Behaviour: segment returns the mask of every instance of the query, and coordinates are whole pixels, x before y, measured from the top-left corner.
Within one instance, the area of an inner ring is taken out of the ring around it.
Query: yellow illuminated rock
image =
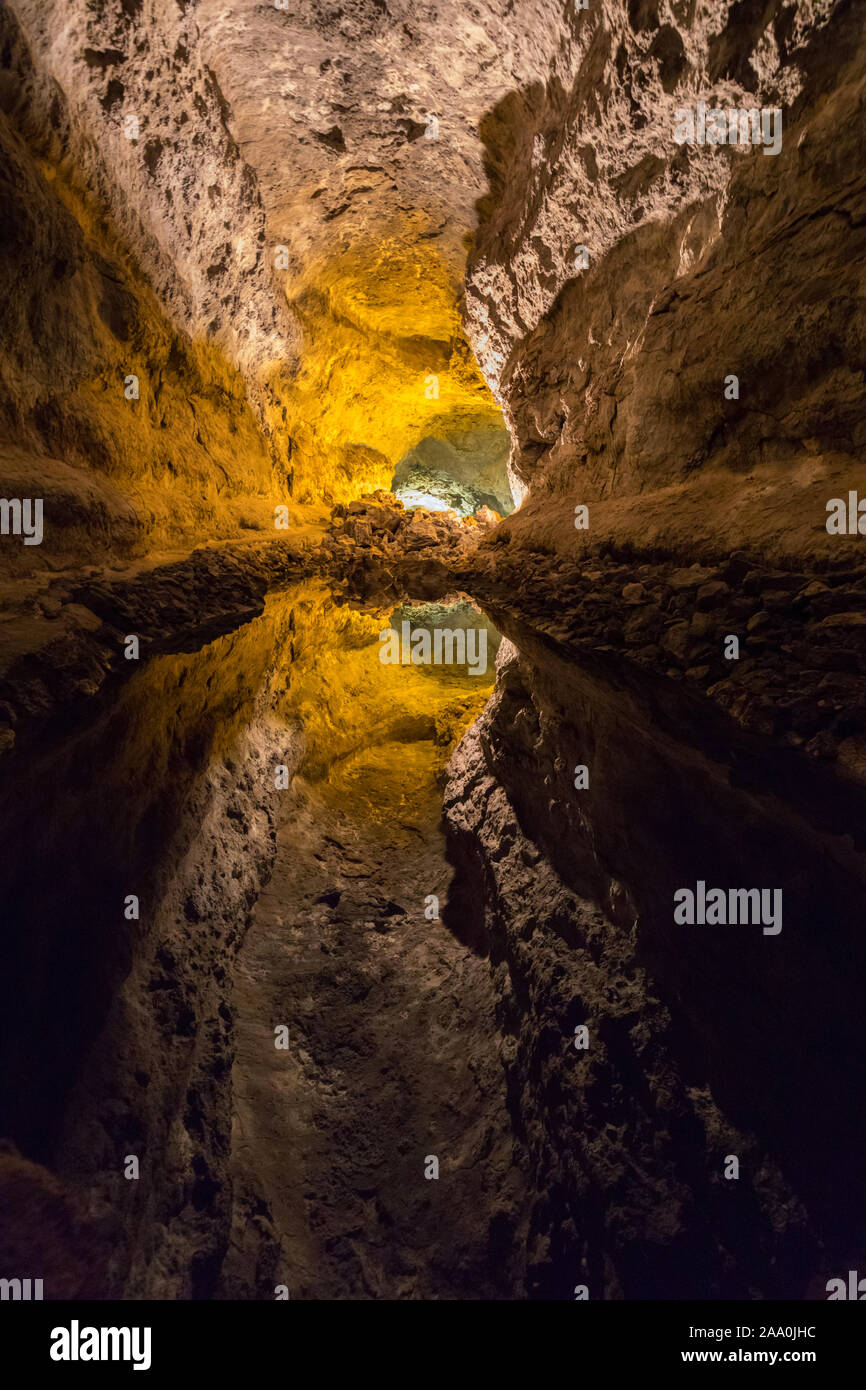
[[[38,312],[24,296],[10,294],[0,369],[17,423],[0,456],[4,493],[45,496],[50,519],[42,554],[55,554],[87,544],[87,537],[70,535],[73,527],[87,527],[100,549],[113,544],[124,556],[149,549],[184,546],[250,529],[273,533],[274,505],[287,497],[280,461],[286,450],[274,432],[267,438],[250,400],[244,379],[214,340],[197,340],[172,320],[93,198],[80,193],[58,168],[44,160],[37,171],[22,162],[20,174],[36,240],[34,252],[43,293]]]
[[[324,783],[327,793],[338,801],[360,800],[374,819],[380,818],[384,798],[411,795],[421,778],[433,789],[450,753],[468,724],[480,713],[495,683],[492,661],[483,677],[468,676],[452,667],[390,666],[379,661],[379,634],[391,623],[391,609],[360,611],[335,603],[327,587],[311,582],[292,590],[291,609],[293,663],[285,672],[284,690],[275,709],[288,722],[296,720],[304,730],[305,748],[301,769],[308,780]],[[286,602],[271,599],[266,614]]]
[[[286,286],[303,329],[300,368],[287,390],[288,424],[293,439],[294,497],[298,502],[346,501],[379,487],[388,488],[400,458],[425,437],[445,439],[453,433],[501,426],[502,417],[462,333],[458,287],[463,268],[447,264],[441,251],[422,239],[423,229],[414,226],[396,226],[313,266],[298,282]]]

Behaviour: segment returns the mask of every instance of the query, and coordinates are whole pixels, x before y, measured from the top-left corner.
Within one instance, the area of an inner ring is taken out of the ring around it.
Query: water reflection
[[[0,829],[6,851],[0,877],[9,931],[0,1000],[0,1125],[29,1155],[51,1161],[61,1140],[68,1098],[84,1073],[96,1089],[123,1086],[136,1050],[121,1037],[134,1020],[117,1016],[120,986],[162,999],[152,1027],[158,1031],[194,1028],[197,981],[184,979],[184,957],[195,958],[200,931],[221,939],[241,928],[259,877],[266,875],[270,837],[281,810],[275,771],[300,772],[336,804],[350,804],[373,825],[410,816],[412,805],[435,802],[449,752],[493,688],[493,663],[480,678],[455,667],[383,666],[378,636],[395,615],[393,604],[362,604],[313,580],[269,597],[261,617],[193,652],[155,657],[123,686],[106,694],[76,728],[46,729],[38,749],[8,757]],[[463,599],[452,605],[406,609],[414,621],[447,621],[455,630],[481,618]],[[106,1026],[123,1055],[114,1071],[104,1060]],[[128,1118],[135,1106],[131,1096],[119,1107]]]

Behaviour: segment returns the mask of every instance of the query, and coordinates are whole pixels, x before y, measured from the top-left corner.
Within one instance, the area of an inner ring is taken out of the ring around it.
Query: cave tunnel
[[[430,8],[402,0],[6,1],[0,8],[0,277],[0,845],[0,1301],[44,1300],[61,1332],[57,1360],[75,1359],[87,1319],[148,1324],[186,1376],[228,1372],[208,1358],[250,1353],[238,1306],[252,1302],[333,1303],[581,1301],[579,1344],[644,1372],[649,1337],[699,1327],[810,1323],[820,1302],[866,1297],[864,946],[866,891],[866,648],[863,472],[866,224],[863,8],[846,0],[690,5],[653,0],[445,0]],[[299,1327],[289,1311],[256,1324],[262,1354]],[[208,1335],[178,1339],[196,1302]]]
[[[428,437],[422,440],[400,460],[391,483],[391,490],[406,508],[423,507],[433,510],[455,510],[459,516],[471,516],[481,507],[487,507],[505,517],[515,509],[507,469],[511,440],[505,427],[468,431],[442,439]]]

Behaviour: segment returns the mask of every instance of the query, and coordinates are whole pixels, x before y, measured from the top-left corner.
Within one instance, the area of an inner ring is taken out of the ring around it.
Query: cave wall
[[[531,0],[517,8],[507,0],[419,7],[413,0],[354,0],[337,8],[320,0],[302,0],[283,9],[249,0],[227,7],[218,0],[203,0],[197,11],[203,49],[231,109],[231,128],[243,156],[255,168],[268,223],[269,244],[286,250],[279,277],[303,330],[302,366],[286,397],[298,497],[346,501],[367,487],[387,487],[402,456],[427,435],[444,441],[467,430],[502,426],[498,403],[468,349],[461,323],[467,243],[475,223],[475,202],[486,186],[479,126],[483,116],[511,87],[541,78],[555,57],[570,22],[558,0]]]
[[[134,247],[144,272],[170,316],[197,339],[209,333],[231,362],[249,371],[291,352],[297,341],[291,319],[280,301],[264,251],[264,214],[252,170],[245,163],[227,127],[229,110],[203,53],[197,5],[168,0],[125,0],[121,3],[66,4],[59,0],[17,0],[5,7],[30,59],[22,78],[18,54],[10,67],[22,83],[18,99],[26,129],[54,163],[66,162],[108,212],[123,242]],[[130,116],[138,119],[138,138],[128,138]]]
[[[501,427],[501,414],[463,336],[460,323],[459,270],[443,263],[441,251],[431,242],[425,217],[407,229],[381,229],[374,237],[369,227],[353,249],[312,265],[290,300],[305,333],[300,366],[284,396],[292,436],[293,494],[300,503],[349,501],[376,488],[388,489],[399,460],[426,435],[448,440],[468,432]]]
[[[7,794],[2,811],[4,903],[18,930],[7,946],[0,1042],[4,1079],[0,1099],[4,1131],[23,1154],[51,1168],[67,1203],[90,1217],[87,1278],[99,1297],[208,1297],[217,1276],[229,1231],[233,968],[251,913],[273,861],[280,800],[274,777],[280,763],[293,775],[304,748],[299,729],[273,716],[276,693],[284,688],[293,632],[293,604],[281,595],[257,619],[188,653],[156,656],[122,689],[85,711],[46,724],[34,745],[5,759]],[[10,1223],[10,1238],[21,1235],[26,1209]],[[139,1162],[138,1179],[127,1176],[129,1155]]]
[[[591,1298],[804,1298],[820,1275],[861,1256],[866,1236],[854,1167],[862,1147],[863,1110],[856,1101],[866,1073],[858,1004],[863,967],[859,922],[866,895],[863,826],[863,789],[843,789],[831,775],[734,732],[711,706],[644,675],[637,677],[614,655],[575,665],[564,652],[499,611],[495,619],[511,640],[500,648],[496,695],[451,759],[445,805],[454,862],[474,891],[489,940],[515,1129],[528,1147],[539,1195],[531,1223],[529,1296],[567,1298],[574,1284],[588,1282]],[[755,925],[683,926],[674,920],[674,892],[699,880],[714,885],[774,885],[782,890],[782,927],[775,937]],[[739,1158],[739,1182],[722,1177],[729,1154]],[[579,1024],[588,1027],[587,1047],[575,1049],[573,1033]],[[588,786],[574,784],[579,765],[589,768]]]
[[[450,432],[448,439],[424,438],[400,460],[392,480],[392,490],[401,498],[406,490],[431,495],[454,507],[462,515],[472,515],[479,506],[486,506],[502,514],[507,514],[514,509],[507,470],[511,444],[510,435],[501,427]]]
[[[158,161],[146,159],[147,104],[142,90],[124,105],[98,99],[110,71],[126,61],[120,50],[110,50],[108,69],[73,25],[55,37],[58,16],[6,5],[2,23],[2,174],[6,221],[2,252],[6,297],[0,385],[5,496],[43,496],[46,513],[44,551],[57,559],[114,558],[252,529],[273,528],[274,502],[286,498],[286,445],[268,428],[256,366],[241,340],[264,331],[245,321],[240,305],[249,271],[236,266],[225,241],[222,262],[192,272],[190,245],[199,257],[217,254],[190,216],[172,202],[182,194],[207,208],[212,242],[218,220],[204,184],[192,187],[189,170],[163,168],[164,186],[157,188]],[[210,165],[224,164],[232,218],[249,205],[230,184],[244,178],[210,92],[211,114],[184,132],[184,155],[200,181],[209,172],[202,148],[211,141]],[[119,126],[123,110],[139,114],[143,130],[138,142],[126,141]],[[152,108],[165,99],[166,87],[152,72],[146,86]],[[15,564],[31,569],[42,563],[36,547],[15,554]],[[75,67],[53,71],[63,37]],[[187,253],[167,231],[187,226]],[[219,332],[218,297],[231,332]],[[177,57],[172,78],[179,89],[182,62]],[[222,236],[237,232],[225,221]],[[77,95],[71,101],[59,78]],[[183,109],[173,115],[183,129]]]
[[[693,9],[670,4],[604,4],[582,12],[569,41],[576,74],[567,81],[560,60],[545,81],[511,93],[483,121],[490,187],[478,206],[480,223],[467,271],[467,332],[512,429],[511,473],[522,504],[480,547],[464,579],[477,595],[504,602],[583,660],[601,651],[624,651],[638,670],[704,695],[742,726],[830,766],[841,779],[840,796],[866,775],[863,681],[866,669],[862,607],[866,583],[860,535],[828,531],[828,502],[856,492],[863,433],[863,94],[866,49],[857,5],[778,2]],[[781,150],[676,142],[676,112],[700,101],[725,109],[778,108],[782,114]],[[589,253],[586,269],[573,254],[581,244]]]
[[[467,275],[467,330],[483,369],[503,403],[516,443],[511,465],[528,504],[515,529],[566,555],[633,543],[639,551],[715,557],[747,547],[780,561],[850,552],[857,539],[827,536],[825,502],[852,487],[863,433],[862,230],[863,215],[862,28],[856,4],[777,3],[764,6],[599,3],[582,14],[572,40],[579,56],[573,82],[554,70],[545,81],[509,94],[483,122],[490,189],[479,205],[480,224]],[[674,142],[675,112],[700,100],[722,107],[782,109],[781,152]],[[591,504],[589,531],[575,534],[572,514],[577,503]],[[739,399],[725,399],[725,378],[739,377]],[[586,270],[575,259],[579,245],[589,252]]]
[[[402,0],[358,0],[339,14],[315,0],[285,11],[267,4],[130,0],[119,7],[12,2],[3,10],[6,114],[82,223],[106,218],[116,245],[130,249],[172,332],[189,334],[204,407],[192,422],[180,399],[154,407],[167,449],[141,440],[163,482],[192,455],[216,490],[261,494],[268,484],[302,504],[345,500],[388,479],[418,440],[495,426],[502,404],[514,437],[514,489],[537,494],[516,524],[561,550],[571,545],[568,502],[594,503],[589,545],[636,536],[647,546],[718,550],[744,543],[787,556],[823,545],[813,509],[848,479],[862,431],[856,389],[863,353],[857,325],[861,135],[856,7],[849,2],[703,6],[600,0],[585,11],[541,0],[517,10],[501,0],[418,13]],[[42,389],[39,424],[50,455],[68,422],[74,459],[129,466],[101,384],[126,364],[105,343],[96,401],[57,406],[65,391]],[[778,106],[784,115],[781,153],[675,143],[675,111],[701,98],[729,106]],[[152,343],[140,366],[155,394],[164,396],[163,349]],[[37,334],[56,308],[55,285],[45,285],[30,310]],[[50,254],[54,274],[82,297],[72,254]],[[110,333],[131,317],[122,287],[108,288]],[[10,411],[25,419],[35,403],[14,393]],[[785,509],[789,479],[796,474],[800,507]],[[725,400],[724,378],[740,378],[740,399]],[[227,454],[250,459],[238,479]],[[34,346],[20,324],[22,361]],[[564,505],[545,511],[543,497],[552,492]],[[31,239],[25,208],[18,240]],[[77,239],[67,226],[51,242]]]
[[[828,533],[826,502],[855,488],[863,428],[862,177],[863,18],[851,4],[686,5],[590,4],[567,39],[576,69],[569,77],[559,56],[545,79],[508,94],[482,122],[489,182],[467,271],[467,333],[512,429],[511,473],[522,505],[469,557],[464,582],[514,644],[502,649],[495,698],[453,757],[445,803],[455,864],[476,889],[491,947],[513,1114],[536,1174],[527,1293],[565,1298],[582,1282],[593,1297],[812,1297],[836,1268],[862,1257],[866,1235],[851,1158],[862,1149],[864,1053],[859,1041],[860,920],[864,898],[863,566],[856,536]],[[677,926],[673,892],[695,883],[780,886],[786,914],[778,940],[747,927]],[[702,99],[720,108],[781,107],[784,139],[779,155],[674,142],[674,115]],[[740,1182],[722,1178],[727,1155],[740,1156]],[[585,1023],[590,1046],[577,1052],[571,1034]],[[725,657],[726,634],[739,635],[738,660]],[[724,396],[729,373],[739,377],[739,397]],[[588,506],[588,527],[575,526],[577,505]]]
[[[248,401],[243,379],[212,344],[196,343],[169,322],[127,254],[64,185],[58,172],[48,182],[7,125],[3,132],[3,195],[8,219],[2,254],[4,280],[11,288],[6,303],[0,387],[3,434],[1,469],[4,497],[42,497],[45,533],[40,547],[4,547],[1,562],[5,573],[41,569],[46,555],[61,563],[115,561],[155,548],[179,547],[210,536],[235,535],[242,525],[273,530],[274,502],[282,497],[272,457]],[[127,399],[126,384],[135,376],[139,398]]]
[[[122,341],[89,348],[72,383],[63,354],[35,404],[13,379],[8,413],[29,424],[36,403],[43,453],[55,461],[112,472],[119,483],[114,512],[131,501],[155,541],[206,527],[212,509],[215,535],[268,521],[258,498],[271,493],[302,507],[350,499],[389,482],[398,461],[417,441],[500,424],[497,404],[466,343],[461,321],[466,244],[484,179],[478,124],[484,111],[511,86],[546,71],[562,21],[551,4],[536,4],[525,25],[502,0],[482,10],[417,13],[411,4],[358,0],[338,15],[316,0],[287,10],[249,0],[230,6],[162,0],[127,0],[121,5],[14,1],[4,8],[5,108],[12,124],[87,234],[100,230],[98,255],[113,265],[109,332],[120,326]],[[51,251],[78,238],[74,226],[56,229],[47,257],[72,294],[59,348],[106,333],[76,301],[101,282],[78,272],[76,255]],[[117,370],[136,371],[156,436],[121,414],[111,389]],[[118,273],[116,249],[130,252],[166,323],[127,339],[122,330],[131,317],[144,329],[143,290]],[[36,281],[25,313],[42,324],[56,317],[57,287]],[[168,379],[186,376],[186,360],[164,371],[163,337],[195,365],[175,400]],[[18,323],[13,341],[20,359],[43,349],[38,334]],[[214,506],[214,494],[244,493],[244,508]],[[18,211],[18,241],[30,241],[28,207]],[[16,252],[9,270],[29,274],[31,263]],[[440,122],[437,138],[427,139],[429,116]],[[174,486],[173,506],[161,505],[167,485]],[[208,504],[196,512],[195,499],[204,490]]]

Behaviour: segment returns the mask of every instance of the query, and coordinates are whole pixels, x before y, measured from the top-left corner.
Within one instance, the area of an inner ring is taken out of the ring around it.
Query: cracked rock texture
[[[752,10],[739,5],[600,4],[584,11],[570,43],[575,67],[565,74],[559,54],[546,81],[509,94],[482,123],[490,181],[467,271],[468,334],[512,428],[511,474],[522,506],[482,545],[462,582],[516,608],[573,650],[625,650],[637,666],[703,691],[741,724],[836,763],[843,777],[863,781],[864,755],[860,606],[866,579],[859,536],[827,533],[827,503],[856,489],[866,422],[862,384],[865,360],[862,268],[866,222],[862,112],[866,57],[857,5],[778,3]],[[724,108],[779,108],[782,125],[781,151],[674,142],[675,111],[701,101]],[[739,642],[739,661],[724,655],[729,635]],[[576,244],[588,250],[586,268],[573,255]]]
[[[815,545],[815,503],[846,479],[860,443],[857,245],[862,235],[862,73],[857,6],[849,0],[774,0],[764,7],[648,0],[597,0],[585,11],[550,0],[420,8],[403,0],[356,0],[339,7],[313,0],[283,9],[255,0],[129,0],[117,5],[11,0],[4,10],[5,107],[39,167],[78,208],[79,227],[105,218],[113,239],[134,256],[169,324],[210,356],[206,376],[239,370],[262,440],[233,447],[265,468],[232,491],[287,494],[303,505],[390,485],[395,466],[421,440],[493,428],[502,404],[514,435],[513,482],[541,499],[520,520],[550,544],[568,545],[569,501],[594,502],[591,542],[634,534],[646,546],[722,548],[737,540],[789,555]],[[701,99],[728,107],[779,107],[783,124],[782,153],[674,142],[675,111]],[[109,271],[102,313],[121,342],[139,295]],[[54,233],[53,274],[81,285],[74,227]],[[36,423],[57,455],[57,383],[40,397]],[[219,450],[202,438],[215,465],[239,422],[222,419],[226,381],[212,403]],[[159,367],[150,353],[141,365],[149,409]],[[797,475],[798,515],[783,515],[791,474]],[[465,325],[484,377],[473,362],[461,326],[466,248]],[[740,377],[739,399],[723,397],[726,375]],[[120,446],[111,440],[101,469],[111,473]],[[163,413],[170,429],[181,404]]]
[[[545,81],[508,94],[482,124],[491,189],[479,206],[480,221],[466,279],[469,337],[514,430],[512,467],[520,493],[531,497],[516,526],[548,548],[581,557],[607,543],[702,558],[749,546],[777,558],[849,552],[857,541],[825,535],[825,501],[851,486],[865,428],[861,384],[864,360],[861,261],[866,234],[862,94],[866,59],[857,4],[687,5],[631,2],[595,4],[581,14],[568,73],[558,57]],[[673,139],[675,109],[695,108],[698,98],[723,108],[780,108],[783,134],[781,153],[768,157],[760,148],[678,144]],[[575,503],[590,504],[590,530],[576,535],[572,522]],[[739,399],[725,399],[725,377],[739,377]],[[589,266],[581,270],[574,247],[586,246]]]
[[[3,536],[0,746],[10,792],[0,813],[10,937],[0,1013],[4,1125],[17,1145],[0,1153],[0,1203],[28,1213],[10,1248],[57,1233],[57,1287],[81,1296],[268,1297],[281,1273],[305,1296],[428,1296],[603,1297],[802,1298],[821,1277],[866,1261],[860,1182],[866,1076],[862,1016],[866,722],[862,536],[827,534],[826,502],[857,488],[864,441],[865,44],[859,0],[547,0],[296,0],[7,0],[0,8],[0,185],[7,213],[0,254],[6,292],[0,362],[0,491],[45,499],[45,545]],[[378,663],[378,632],[406,599],[445,599],[459,589],[484,605],[504,635],[494,698],[453,753],[445,798],[450,864],[439,836],[438,773],[488,689],[429,691],[437,675]],[[697,882],[782,886],[784,931],[676,929],[671,894]],[[675,142],[676,110],[698,103],[782,111],[781,152]],[[441,1221],[429,1190],[406,1187],[437,1132],[470,1177]],[[288,1000],[307,1050],[287,1077],[259,1047]],[[284,1169],[259,1092],[303,1107],[305,1132]],[[402,510],[389,489],[437,487],[477,516]],[[293,774],[305,756],[313,792],[299,791],[277,836],[275,765]],[[424,876],[445,896],[456,873],[438,941],[419,912]],[[365,864],[365,821],[382,826],[381,786],[391,787],[391,829]],[[316,573],[341,593],[268,593]],[[448,1084],[437,1090],[435,1047],[445,1031]],[[134,675],[121,652],[130,631],[142,642]],[[293,535],[273,534],[279,504],[291,506]],[[148,1166],[140,1185],[122,1177],[129,1154]],[[321,1020],[320,997],[341,1019],[336,1035]],[[424,816],[402,823],[420,786]],[[377,1044],[364,1043],[368,993]]]
[[[73,169],[77,179],[101,200],[122,240],[131,247],[168,314],[197,338],[206,333],[234,363],[251,370],[265,365],[295,345],[296,336],[264,254],[264,214],[253,171],[245,163],[228,128],[229,110],[203,50],[198,5],[169,0],[125,0],[120,4],[17,0],[7,7],[21,28],[20,48],[29,49],[32,68],[24,69],[21,96],[27,128],[43,140],[42,157]]]
[[[268,365],[285,356],[296,336],[287,308],[258,248],[263,217],[251,178],[224,127],[225,113],[213,80],[185,49],[178,6],[23,6],[3,6],[0,138],[8,228],[1,251],[8,290],[0,371],[0,409],[5,433],[0,468],[5,495],[39,495],[45,499],[46,521],[42,557],[26,550],[17,559],[32,570],[45,554],[55,559],[100,551],[108,556],[195,543],[196,539],[274,525],[274,501],[285,495],[288,442],[282,425],[269,423]],[[122,131],[124,113],[140,120],[141,137],[130,142]],[[243,264],[234,248],[245,237],[251,252]]]
[[[273,717],[274,692],[283,685],[282,662],[291,645],[291,612],[279,600],[258,618],[186,655],[153,657],[115,697],[48,728],[23,757],[8,756],[1,831],[9,851],[3,870],[3,896],[20,932],[8,943],[9,973],[4,977],[1,1046],[6,1060],[0,1108],[23,1153],[51,1166],[85,1242],[63,1277],[103,1297],[209,1297],[229,1233],[231,1206],[229,1171],[234,961],[252,908],[270,871],[276,841],[276,766],[297,766],[302,744],[299,730]],[[29,1214],[19,1211],[7,1239],[24,1239]],[[31,1180],[47,1202],[51,1189],[34,1173]],[[49,1265],[50,1297],[62,1288]],[[137,1181],[127,1173],[130,1157],[139,1161]]]
[[[569,662],[557,646],[499,612],[495,620],[511,640],[500,647],[496,695],[451,758],[445,804],[452,853],[488,937],[514,1129],[527,1148],[536,1200],[530,1219],[526,1294],[569,1299],[574,1284],[587,1283],[592,1298],[805,1298],[819,1275],[862,1256],[866,1235],[853,1166],[862,1147],[863,1109],[848,1100],[866,1076],[858,1003],[863,950],[852,903],[864,903],[863,792],[846,792],[818,770],[810,774],[756,742],[733,736],[705,702],[694,703],[613,656]],[[673,892],[700,879],[709,885],[771,883],[782,887],[785,917],[779,937],[763,936],[760,925],[676,926]],[[581,763],[589,768],[588,787],[575,791],[574,773]],[[739,1159],[738,1181],[723,1176],[730,1155]],[[575,1028],[587,1027],[586,1047],[575,1048]]]

